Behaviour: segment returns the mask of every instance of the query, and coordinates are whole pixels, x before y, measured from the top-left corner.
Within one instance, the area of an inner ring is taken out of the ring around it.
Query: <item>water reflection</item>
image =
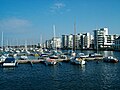
[[[113,56],[113,51],[104,51],[104,55],[105,57],[109,56]]]
[[[114,86],[114,82],[115,83],[117,79],[119,79],[118,75],[117,77],[118,71],[117,73],[118,69],[116,65],[117,64],[104,64],[104,66],[102,70],[103,72],[101,74],[101,78],[103,83],[102,87],[105,89],[110,89],[113,84]]]
[[[66,63],[62,62],[61,64],[58,63],[57,65],[47,66],[43,64],[33,64],[35,65],[31,68],[28,64],[22,64],[18,67],[8,68],[0,68],[1,71],[5,71],[0,73],[0,79],[1,77],[0,84],[0,90],[2,90],[4,86],[4,90],[8,90],[11,88],[15,90],[23,89],[26,90],[70,90],[68,89],[77,90],[119,90],[120,86],[120,63],[113,64],[111,63],[105,63],[101,61],[100,60],[97,64],[96,61],[90,61],[85,65],[73,65],[70,63]],[[120,59],[120,52],[114,52],[106,51],[101,53],[102,54],[108,56],[106,55],[111,55],[118,56]]]
[[[84,73],[85,71],[85,65],[81,65],[81,69]]]
[[[6,71],[4,72],[15,70],[15,67],[3,67],[3,69],[2,67],[3,71]]]

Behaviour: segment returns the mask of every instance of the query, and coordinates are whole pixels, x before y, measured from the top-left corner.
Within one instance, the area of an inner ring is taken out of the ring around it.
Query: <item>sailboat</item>
[[[96,53],[89,54],[89,56],[90,58],[101,59],[103,58],[103,55],[99,53],[98,52],[99,48],[98,47],[99,43],[98,45],[98,35],[96,38]]]
[[[46,57],[45,63],[46,65],[50,64],[51,65],[55,65],[57,62],[56,58],[57,60],[58,58],[58,57],[56,53],[57,53],[57,50],[55,42],[55,25],[53,25],[54,34],[53,41],[53,51],[49,57],[47,59]]]
[[[2,35],[1,39],[2,37],[1,42],[1,51],[3,51],[3,33],[2,31]]]
[[[76,51],[76,24],[74,22],[74,32],[73,41],[74,39],[73,44],[73,51],[74,49],[73,55],[75,55],[70,58],[70,62],[73,64],[84,65],[85,64],[85,60],[84,59],[79,57],[80,56],[76,56],[75,49]]]

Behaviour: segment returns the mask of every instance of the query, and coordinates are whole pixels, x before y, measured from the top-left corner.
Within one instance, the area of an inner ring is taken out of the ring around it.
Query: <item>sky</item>
[[[73,34],[74,32],[74,23],[76,23],[76,32],[78,33],[89,32],[93,35],[93,30],[101,28],[108,27],[109,29],[109,34],[120,34],[120,0],[0,0],[0,37],[2,32],[4,33],[4,44],[18,44],[23,43],[27,40],[28,44],[41,42],[41,36],[42,38],[42,42],[43,42],[52,38],[54,34],[53,33],[53,25],[55,25],[56,29],[56,33],[55,31],[56,36],[61,37],[62,35],[66,35]],[[1,36],[0,39],[1,41]]]

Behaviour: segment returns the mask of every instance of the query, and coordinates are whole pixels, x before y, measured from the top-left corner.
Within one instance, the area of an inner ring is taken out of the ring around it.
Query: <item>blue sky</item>
[[[93,32],[93,30],[105,27],[109,27],[109,33],[112,34],[120,34],[119,32],[120,28],[120,0],[0,0],[0,32],[4,31],[4,42],[5,44],[8,40],[9,43],[23,42],[26,40],[30,43],[35,43],[40,41],[40,37],[42,36],[43,37],[43,41],[47,39],[51,39],[53,36],[53,25],[57,26],[56,27],[56,36],[60,36],[64,34],[70,34],[74,33],[74,22],[76,22],[76,27],[77,33],[86,32],[94,33]]]

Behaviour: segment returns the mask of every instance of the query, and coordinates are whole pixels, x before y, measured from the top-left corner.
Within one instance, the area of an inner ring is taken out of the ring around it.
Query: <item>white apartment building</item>
[[[96,49],[104,47],[104,42],[108,41],[107,40],[105,37],[107,34],[108,36],[108,28],[103,28],[95,30],[94,31],[94,49]]]
[[[116,40],[115,38],[115,42],[114,46],[115,50],[120,50],[120,35]]]
[[[83,33],[85,34],[81,34],[81,39],[80,37],[81,41],[81,48],[84,49],[90,48],[91,40],[91,38],[90,33]]]
[[[73,48],[73,35],[71,34],[69,35],[62,35],[62,48]]]
[[[69,48],[73,48],[73,35],[71,33],[69,36],[68,34],[67,41],[67,47]]]
[[[119,35],[112,35],[108,34],[108,28],[100,28],[102,29],[94,30],[94,49],[101,48],[105,48],[109,47],[109,48],[113,47],[114,43],[115,43],[115,39],[118,38]]]
[[[61,38],[59,37],[55,37],[52,39],[53,43],[52,44],[53,48],[61,48]]]
[[[68,46],[68,35],[62,35],[62,48],[67,48]]]

